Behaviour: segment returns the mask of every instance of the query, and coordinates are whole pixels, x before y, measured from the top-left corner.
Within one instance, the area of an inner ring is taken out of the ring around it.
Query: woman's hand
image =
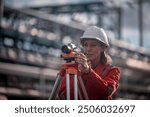
[[[80,52],[78,53],[77,53],[75,61],[78,63],[78,70],[82,73],[89,73],[90,71],[91,63],[92,62],[88,61],[87,57],[82,53]]]

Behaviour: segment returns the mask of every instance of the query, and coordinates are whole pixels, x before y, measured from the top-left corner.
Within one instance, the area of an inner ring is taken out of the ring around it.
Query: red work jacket
[[[112,99],[112,97],[118,87],[120,76],[120,72],[119,68],[112,66],[114,67],[110,67],[110,65],[103,65],[99,64],[95,69],[91,69],[89,73],[87,74],[82,74],[81,77],[87,93],[88,95],[88,99],[93,100],[108,99]],[[59,98],[62,99],[66,99],[66,77],[64,76],[62,76],[63,78],[59,91]],[[73,99],[74,99],[74,88],[73,81],[74,81],[72,77],[73,77],[71,74],[70,79],[70,98]],[[79,82],[79,90],[81,90],[82,95],[84,94]],[[111,92],[110,93],[109,88],[111,88]],[[82,99],[84,99],[83,97]]]

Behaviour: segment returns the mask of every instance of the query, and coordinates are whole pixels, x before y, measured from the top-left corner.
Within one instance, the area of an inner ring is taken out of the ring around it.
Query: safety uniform
[[[111,65],[106,65],[98,64],[96,68],[95,69],[91,69],[90,72],[86,74],[82,74],[81,77],[83,81],[86,91],[90,100],[111,99],[114,93],[118,87],[118,83],[120,78],[120,71],[118,67],[110,66]],[[61,84],[59,92],[59,98],[62,99],[66,99],[66,80],[65,76],[62,76],[63,78],[62,84]],[[70,96],[72,100],[74,97],[74,91],[73,82],[73,78],[70,78]],[[79,85],[79,89],[82,93],[83,96],[83,91],[80,86],[80,83],[78,83]],[[111,92],[109,91],[109,87],[111,87]],[[59,74],[63,74],[63,75],[65,74],[61,73]],[[79,98],[80,100],[80,97]]]
[[[81,91],[81,95],[79,98],[80,100],[82,96],[83,97],[84,92],[86,91],[88,95],[88,99],[93,100],[108,99],[112,99],[112,97],[118,87],[118,83],[120,78],[120,72],[119,68],[110,66],[109,64],[107,65],[98,64],[95,69],[90,68],[90,72],[86,74],[82,74],[81,76],[83,83],[85,87],[85,91],[81,89],[81,84],[78,79],[79,90]],[[99,41],[99,42],[104,44],[107,47],[109,47],[108,38],[106,33],[103,29],[96,26],[90,26],[90,27],[86,29],[86,30],[80,38],[81,44],[82,45],[83,45],[85,40],[91,39]],[[60,87],[59,94],[60,99],[66,99],[66,81],[65,74],[61,73],[60,74],[63,78],[62,82]],[[74,97],[74,93],[73,78],[70,78],[70,98],[73,99]],[[73,77],[72,75],[71,77]],[[63,70],[62,71],[63,73]]]

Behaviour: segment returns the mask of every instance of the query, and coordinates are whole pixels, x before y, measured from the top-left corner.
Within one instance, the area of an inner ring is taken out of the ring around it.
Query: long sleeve
[[[118,83],[120,78],[120,72],[119,68],[115,67],[111,68],[111,69],[107,71],[107,73],[103,76],[99,75],[101,74],[99,73],[103,71],[97,68],[97,70],[95,70],[91,69],[91,72],[88,74],[82,76],[84,84],[85,84],[86,90],[88,94],[90,100],[91,99],[111,99],[112,96],[118,87]],[[111,89],[111,94],[109,91],[110,87]]]

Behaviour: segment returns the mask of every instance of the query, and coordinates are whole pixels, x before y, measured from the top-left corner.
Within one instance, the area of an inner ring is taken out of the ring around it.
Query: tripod
[[[84,84],[80,75],[78,74],[77,65],[75,62],[68,62],[70,63],[66,63],[63,65],[64,71],[65,69],[66,79],[66,99],[69,100],[70,100],[70,75],[71,75],[75,76],[73,77],[74,83],[74,99],[77,100],[78,100],[78,94],[80,98],[80,99],[84,99],[83,98],[84,95],[84,97],[87,101],[89,99],[85,88]],[[57,76],[55,83],[50,96],[49,99],[52,100],[56,99],[56,97],[58,93],[62,80],[60,73]],[[83,92],[83,95],[82,97],[82,95],[80,90],[78,86],[80,81],[80,85]]]

